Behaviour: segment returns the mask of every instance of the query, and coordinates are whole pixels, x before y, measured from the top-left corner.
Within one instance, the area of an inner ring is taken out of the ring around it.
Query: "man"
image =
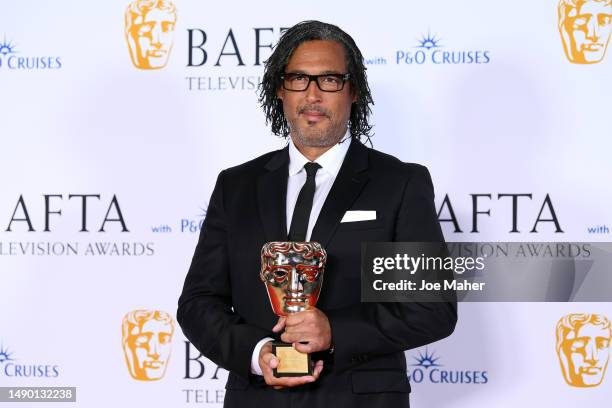
[[[127,365],[131,375],[134,379],[148,381],[161,379],[165,374],[171,350],[171,341],[174,330],[174,326],[171,316],[163,311],[136,310],[128,313],[124,316],[122,324],[122,344]]]
[[[456,322],[455,303],[360,303],[360,250],[362,242],[389,241],[443,241],[435,211],[431,179],[425,167],[403,162],[364,146],[359,139],[370,135],[368,117],[372,101],[361,54],[351,37],[334,25],[308,20],[289,29],[281,38],[266,65],[259,98],[274,134],[291,137],[288,146],[236,167],[222,171],[213,192],[198,245],[179,302],[177,318],[187,338],[210,360],[229,370],[225,407],[264,406],[345,407],[409,407],[409,392],[404,351],[449,336]],[[259,277],[261,247],[268,241],[318,241],[327,251],[326,275],[316,307],[278,319],[273,313],[264,286]],[[316,365],[312,376],[275,378],[271,372],[280,362],[271,352],[271,337],[293,344],[298,351],[313,353]],[[354,211],[367,211],[365,219],[359,219]]]
[[[600,385],[603,380],[609,360],[610,344],[612,337],[612,325],[606,316],[595,314],[570,314],[560,319],[557,325],[557,351],[564,377],[568,384],[577,387],[592,387]]]
[[[573,63],[584,64],[598,63],[604,58],[609,41],[612,27],[612,0],[560,0],[558,10],[559,28],[567,58]]]

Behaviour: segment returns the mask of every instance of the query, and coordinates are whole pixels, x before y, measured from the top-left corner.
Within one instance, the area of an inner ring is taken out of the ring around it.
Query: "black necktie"
[[[306,181],[299,193],[293,214],[290,228],[288,238],[290,241],[301,242],[305,241],[306,237],[311,210],[316,186],[315,181],[315,177],[317,170],[322,167],[318,164],[313,162],[309,162],[304,165],[307,176]]]

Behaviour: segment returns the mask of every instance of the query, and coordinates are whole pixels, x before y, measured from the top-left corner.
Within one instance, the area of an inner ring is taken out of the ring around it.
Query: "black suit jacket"
[[[300,393],[304,406],[358,406],[365,403],[371,408],[373,400],[364,394],[379,393],[379,401],[396,406],[407,406],[409,388],[403,351],[424,345],[448,336],[454,329],[456,318],[456,303],[360,303],[360,274],[361,242],[392,241],[443,241],[433,202],[433,186],[427,169],[420,165],[404,163],[393,157],[366,147],[357,140],[353,140],[312,232],[311,240],[319,242],[329,252],[324,281],[317,307],[326,314],[330,322],[335,352],[316,383],[284,391],[269,389],[261,378],[250,374],[251,356],[256,343],[266,336],[277,337],[270,331],[276,322],[264,285],[259,279],[260,251],[265,242],[287,240],[286,209],[286,193],[288,174],[288,148],[266,154],[245,164],[221,171],[211,197],[206,217],[179,303],[177,318],[186,336],[207,358],[230,371],[225,402],[227,406],[283,405]],[[377,220],[339,223],[347,210],[376,210]]]

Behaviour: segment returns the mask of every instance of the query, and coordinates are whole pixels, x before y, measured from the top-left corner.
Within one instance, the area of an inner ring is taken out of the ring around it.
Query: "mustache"
[[[298,114],[302,114],[306,111],[315,112],[320,113],[330,118],[331,114],[332,113],[328,110],[324,108],[319,105],[305,105],[301,107],[298,107],[297,112]]]

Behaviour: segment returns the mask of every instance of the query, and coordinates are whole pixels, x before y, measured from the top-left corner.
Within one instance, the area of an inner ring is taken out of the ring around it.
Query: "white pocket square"
[[[358,210],[354,211],[346,211],[340,223],[350,222],[363,221],[372,220],[376,220],[376,211],[370,210],[365,211],[363,210]]]

